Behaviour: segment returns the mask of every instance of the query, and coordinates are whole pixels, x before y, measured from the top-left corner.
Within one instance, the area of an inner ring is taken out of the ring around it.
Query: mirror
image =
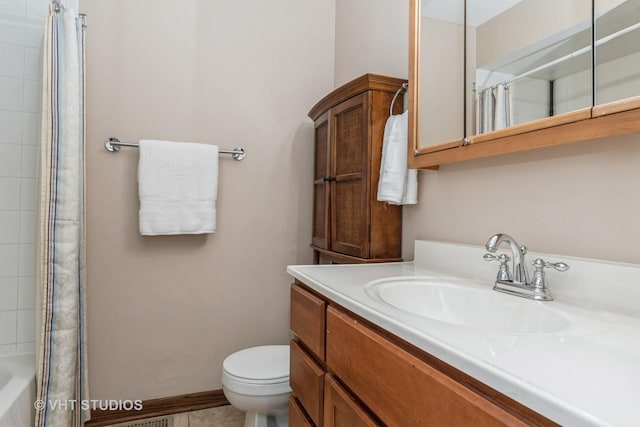
[[[600,105],[626,99],[640,95],[640,54],[639,50],[640,42],[640,0],[595,0],[595,35],[596,55],[595,84],[596,90],[595,105]]]
[[[483,0],[467,0],[467,59],[475,71],[472,84],[466,89],[474,101],[467,106],[466,115],[474,118],[465,137],[494,131],[590,107],[592,103],[591,0]]]
[[[420,73],[418,96],[420,102],[418,135],[419,147],[422,152],[428,152],[433,147],[441,148],[442,143],[448,142],[453,146],[459,146],[465,134],[462,118],[464,114],[464,60],[465,26],[464,28],[465,0],[421,0],[418,15],[419,55],[417,60]]]
[[[436,168],[442,164],[640,131],[640,0],[410,0],[409,123],[409,166],[413,168]]]

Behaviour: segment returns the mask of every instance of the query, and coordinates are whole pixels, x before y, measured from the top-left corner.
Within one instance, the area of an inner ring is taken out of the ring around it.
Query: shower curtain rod
[[[519,79],[526,77],[553,66],[579,56],[590,51],[591,46],[587,46],[577,50],[559,58],[539,66],[533,69],[517,75],[510,79],[493,85],[474,89],[476,91],[481,91],[487,89],[494,88],[500,85],[507,85]],[[595,46],[596,48],[630,32],[640,29],[640,23],[636,23],[619,31],[602,38],[602,39],[596,41]]]
[[[122,146],[127,147],[139,147],[139,143],[121,142],[118,138],[110,137],[105,143],[105,149],[110,152],[118,152]],[[224,154],[231,154],[234,160],[240,161],[244,159],[246,155],[245,150],[242,148],[237,147],[232,150],[226,149],[218,149],[219,153]]]

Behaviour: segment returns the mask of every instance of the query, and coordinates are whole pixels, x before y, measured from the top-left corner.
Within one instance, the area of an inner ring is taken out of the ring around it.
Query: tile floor
[[[173,427],[243,427],[245,413],[229,405],[225,406],[175,415]]]
[[[219,407],[173,415],[173,422],[172,427],[243,427],[245,413],[229,405]],[[125,427],[133,423],[125,423],[109,426],[110,427]],[[139,420],[135,423],[140,423],[147,420]]]

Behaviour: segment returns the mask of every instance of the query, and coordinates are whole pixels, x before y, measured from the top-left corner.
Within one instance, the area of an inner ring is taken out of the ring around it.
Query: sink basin
[[[418,278],[397,278],[377,280],[369,283],[366,288],[367,294],[377,300],[396,309],[418,316],[454,325],[513,333],[532,334],[557,332],[569,328],[570,323],[565,317],[551,309],[548,302],[538,302],[496,292],[491,290],[491,285],[487,284],[485,288],[463,279],[444,277],[422,277]]]

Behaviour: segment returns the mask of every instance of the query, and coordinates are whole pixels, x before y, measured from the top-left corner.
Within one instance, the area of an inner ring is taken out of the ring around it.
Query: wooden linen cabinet
[[[394,95],[406,80],[371,74],[366,74],[336,89],[316,104],[309,113],[315,124],[314,202],[312,246],[314,253],[314,263],[356,263],[401,261],[401,247],[402,211],[401,206],[390,205],[377,201],[377,193],[384,129],[391,107],[395,115],[402,113],[403,97],[399,95],[392,107],[391,105]]]

